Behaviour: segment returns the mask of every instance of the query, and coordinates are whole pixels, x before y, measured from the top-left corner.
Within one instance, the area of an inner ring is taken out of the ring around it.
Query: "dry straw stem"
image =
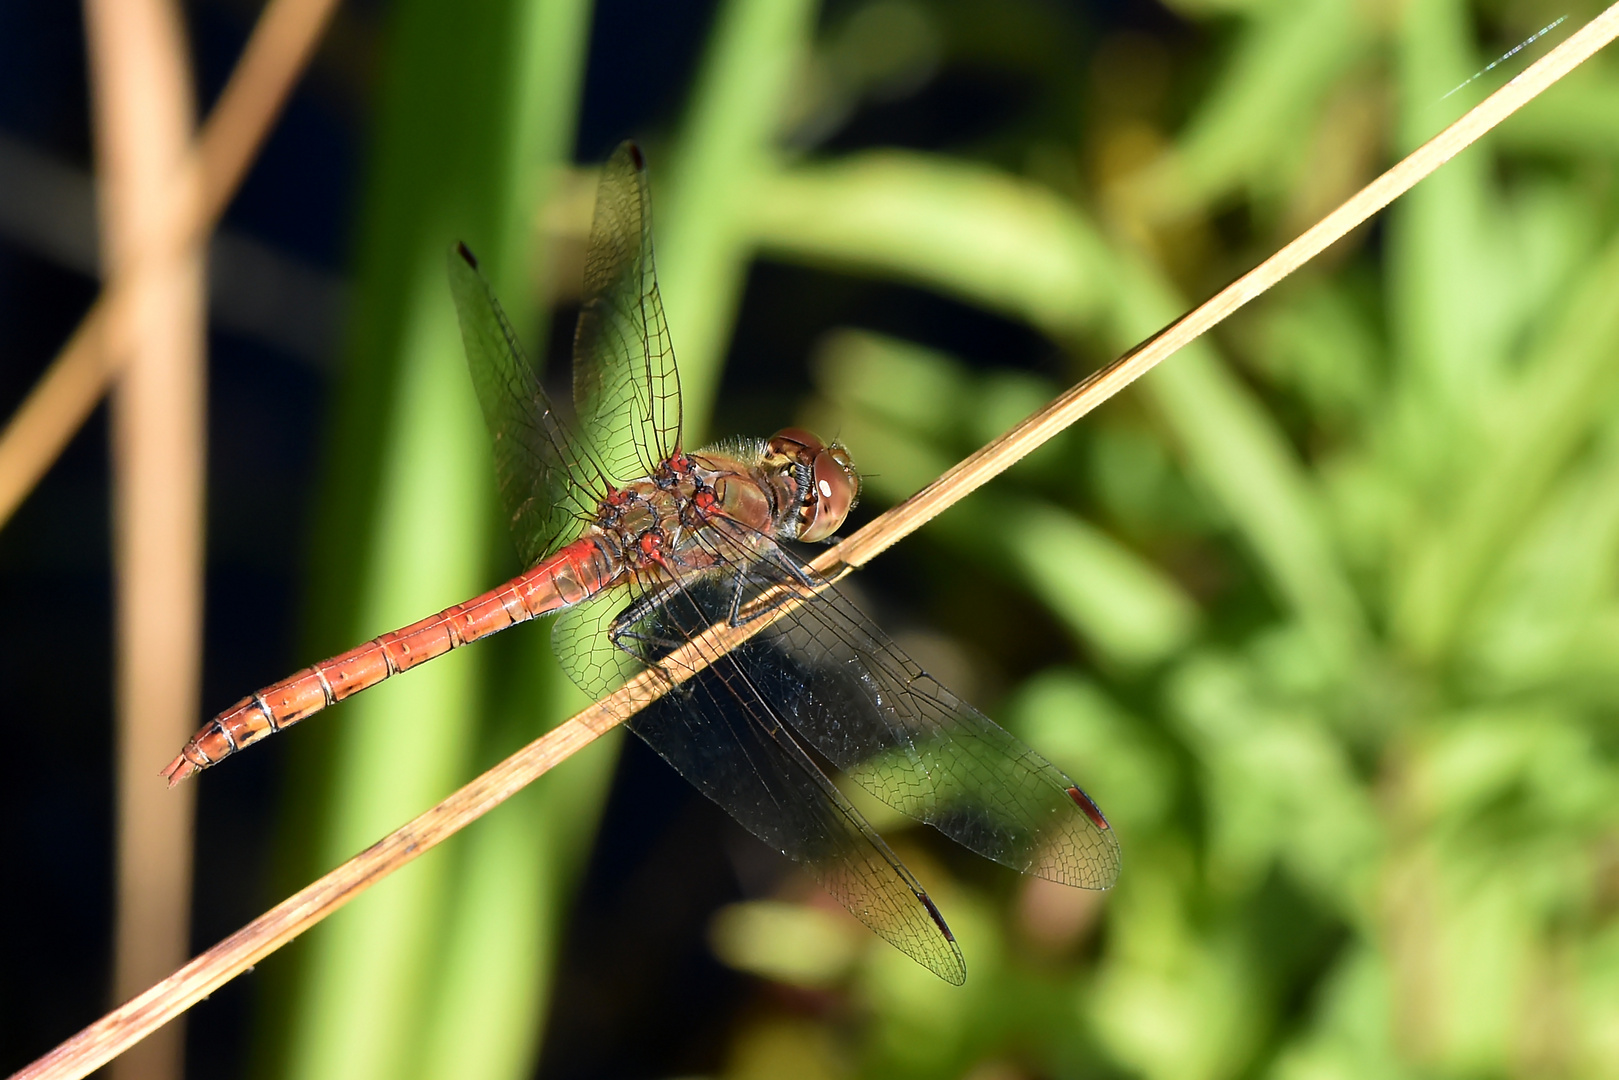
[[[194,140],[195,104],[181,11],[176,0],[84,0],[103,263],[115,275],[131,253],[155,246],[174,253],[162,266],[152,265],[131,308],[132,346],[114,395],[109,427],[112,446],[116,741],[116,906],[112,1000],[134,995],[187,959],[189,941],[195,798],[174,799],[151,788],[148,763],[186,735],[200,704],[203,569],[204,369],[205,291],[202,253],[154,236],[157,228],[181,224],[163,210],[172,197],[173,173]],[[167,1027],[112,1064],[112,1080],[162,1080],[183,1074],[183,1024]]]
[[[7,521],[89,415],[128,356],[131,312],[145,278],[169,263],[175,253],[203,244],[235,191],[337,5],[337,0],[271,0],[260,18],[238,64],[175,179],[163,223],[111,279],[57,357],[0,434],[0,527]]]
[[[1121,359],[1093,375],[923,490],[822,555],[814,566],[835,578],[865,563],[973,491],[1331,245],[1619,35],[1619,4],[1615,4],[1506,86],[1383,175],[1267,261]],[[65,1080],[86,1075],[422,853],[446,839],[670,689],[670,678],[648,671],[521,750],[418,817],[288,899],[146,991],[102,1018],[14,1076],[13,1080]],[[770,620],[762,617],[740,628],[718,626],[670,657],[672,670],[695,670],[763,628]]]

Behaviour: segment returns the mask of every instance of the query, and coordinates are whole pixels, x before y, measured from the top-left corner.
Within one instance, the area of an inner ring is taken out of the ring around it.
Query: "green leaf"
[[[528,223],[570,145],[589,6],[568,0],[508,0],[464,10],[410,0],[395,10],[359,252],[354,330],[344,385],[333,408],[334,435],[317,571],[317,656],[423,617],[491,587],[510,566],[509,557],[491,566],[489,552],[510,542],[495,534],[488,438],[477,412],[444,279],[443,252],[457,238],[472,244],[525,337],[537,329]],[[302,968],[289,978],[288,1016],[263,1028],[291,1076],[353,1078],[422,1076],[430,1045],[477,1044],[490,1052],[465,1059],[455,1075],[470,1078],[527,1075],[536,1047],[531,1019],[508,1009],[473,1009],[438,990],[476,968],[481,992],[515,1003],[538,1001],[549,974],[552,941],[535,931],[567,895],[573,864],[535,842],[546,827],[513,805],[465,850],[460,842],[433,852],[322,925],[301,943]],[[487,649],[455,653],[336,709],[303,753],[325,749],[330,762],[307,762],[292,778],[294,801],[307,802],[318,785],[332,792],[324,815],[295,818],[308,837],[319,837],[318,867],[331,866],[422,811],[464,779],[487,736]],[[562,835],[587,836],[603,783],[598,776],[559,825]],[[480,934],[508,937],[507,948],[492,954]]]
[[[654,217],[660,282],[670,330],[680,364],[687,445],[703,444],[752,249],[747,230],[748,215],[761,197],[760,178],[769,171],[790,81],[806,56],[818,5],[812,0],[779,0],[769,3],[728,0],[719,9],[676,148]],[[664,167],[654,162],[654,183]]]
[[[1155,567],[1076,515],[1032,500],[1006,500],[1001,509],[1005,522],[1001,544],[1008,554],[1013,571],[1023,578],[1029,591],[1056,614],[1078,636],[1114,662],[1131,667],[1163,660],[1185,646],[1198,624],[1197,606],[1174,582]]]
[[[1502,392],[1508,409],[1487,451],[1467,469],[1454,501],[1455,511],[1421,539],[1399,584],[1394,626],[1397,634],[1419,657],[1434,659],[1450,648],[1464,615],[1518,531],[1543,499],[1553,480],[1605,412],[1606,397],[1619,380],[1619,306],[1612,301],[1619,292],[1619,241],[1615,241],[1587,272],[1552,334],[1524,361],[1523,374]]]
[[[1349,661],[1364,651],[1367,632],[1363,614],[1329,532],[1320,494],[1275,422],[1204,339],[1193,343],[1144,378],[1140,387],[1165,418],[1186,457],[1190,473],[1205,485],[1250,547],[1276,592],[1315,636],[1323,653],[1338,665]],[[1133,341],[1171,320],[1180,305],[1159,276],[1136,259],[1123,258],[1115,336],[1118,341]]]
[[[1338,906],[1345,917],[1367,926],[1373,912],[1375,870],[1385,841],[1368,793],[1359,782],[1347,753],[1323,719],[1302,707],[1268,700],[1247,665],[1230,658],[1202,655],[1185,662],[1168,687],[1172,717],[1207,773],[1207,811],[1211,818],[1213,876],[1234,892],[1252,888],[1274,862],[1286,868],[1321,900]]]
[[[1153,218],[1182,216],[1221,200],[1240,185],[1271,182],[1286,162],[1299,153],[1298,137],[1346,69],[1366,52],[1373,38],[1371,20],[1364,6],[1349,0],[1291,0],[1254,7],[1233,57],[1178,138],[1174,152],[1147,168],[1143,176],[1131,182],[1127,197]]]
[[[1042,187],[964,161],[887,151],[851,156],[835,163],[797,167],[758,178],[759,196],[749,204],[749,228],[762,254],[920,283],[993,310],[1011,313],[1062,339],[1086,329],[1111,290],[1110,260],[1093,231],[1068,203]]]
[[[424,268],[401,368],[371,556],[358,605],[358,640],[410,623],[482,591],[490,469],[485,436],[458,351],[456,327],[438,268]],[[448,851],[434,851],[338,913],[309,935],[310,960],[288,1032],[291,1076],[302,1077],[398,1077],[407,1071],[430,997],[437,934],[447,887]],[[375,689],[321,719],[336,725],[336,789],[321,839],[320,864],[333,866],[446,796],[463,776],[477,737],[480,655],[458,651]]]

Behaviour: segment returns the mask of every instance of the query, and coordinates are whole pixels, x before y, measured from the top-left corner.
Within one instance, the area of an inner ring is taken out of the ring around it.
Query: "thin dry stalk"
[[[133,347],[114,395],[112,417],[117,731],[116,900],[113,1000],[125,1000],[184,961],[188,950],[194,795],[175,800],[153,792],[145,764],[184,736],[199,705],[202,631],[205,281],[202,254],[159,232],[178,223],[160,210],[170,198],[169,183],[192,141],[195,105],[182,17],[174,0],[85,0],[104,265],[116,276],[145,245],[173,253],[144,273],[131,305]],[[121,1058],[112,1067],[117,1080],[167,1080],[183,1073],[183,1027],[175,1024]]]
[[[163,224],[152,236],[182,249],[201,247],[251,163],[336,6],[338,0],[271,0],[192,150],[184,159],[162,205],[162,212],[180,220],[178,225]],[[96,302],[0,435],[0,527],[6,522],[94,409],[128,354],[133,340],[129,328],[135,293],[148,265],[162,265],[171,255],[153,243],[132,254],[125,268],[111,275]]]
[[[814,564],[822,573],[839,576],[873,558],[1112,396],[1177,349],[1196,338],[1338,240],[1619,35],[1618,2],[1510,83],[1405,159],[1260,266],[1136,349],[1081,383],[911,498],[822,555]],[[644,672],[606,698],[547,733],[404,826],[280,904],[131,1001],[114,1010],[20,1072],[11,1080],[68,1080],[86,1075],[342,906],[346,902],[455,833],[670,689],[668,677]],[[694,669],[769,625],[763,617],[740,628],[716,627],[669,659],[676,670],[689,663]]]

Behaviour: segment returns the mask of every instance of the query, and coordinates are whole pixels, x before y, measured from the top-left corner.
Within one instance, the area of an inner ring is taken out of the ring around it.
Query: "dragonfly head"
[[[806,542],[824,541],[837,530],[857,503],[860,490],[860,477],[846,449],[837,443],[828,445],[804,429],[786,428],[769,439],[769,460],[778,462],[796,495],[796,539]]]

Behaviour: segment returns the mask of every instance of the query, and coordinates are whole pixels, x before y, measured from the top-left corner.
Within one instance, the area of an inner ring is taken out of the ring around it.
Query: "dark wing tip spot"
[[[1099,830],[1108,830],[1110,826],[1095,803],[1078,787],[1071,787],[1067,789],[1067,793],[1075,804],[1081,809]]]
[[[626,149],[629,157],[636,170],[641,171],[646,168],[644,156],[638,144],[633,141],[626,142]]]
[[[955,943],[954,935],[946,923],[941,913],[933,901],[925,892],[919,890],[914,893],[926,908],[938,928],[949,942]]]
[[[915,889],[915,894],[928,911],[935,924],[948,943],[955,962],[953,965],[945,966],[942,957],[933,957],[934,962],[923,962],[926,967],[948,983],[957,986],[965,985],[966,977],[966,967],[953,933],[948,926],[939,910],[930,897],[923,890]],[[923,959],[913,953],[913,959]]]
[[[457,254],[472,268],[475,270],[479,269],[479,264],[476,257],[467,246],[464,242],[458,241],[456,247]]]

